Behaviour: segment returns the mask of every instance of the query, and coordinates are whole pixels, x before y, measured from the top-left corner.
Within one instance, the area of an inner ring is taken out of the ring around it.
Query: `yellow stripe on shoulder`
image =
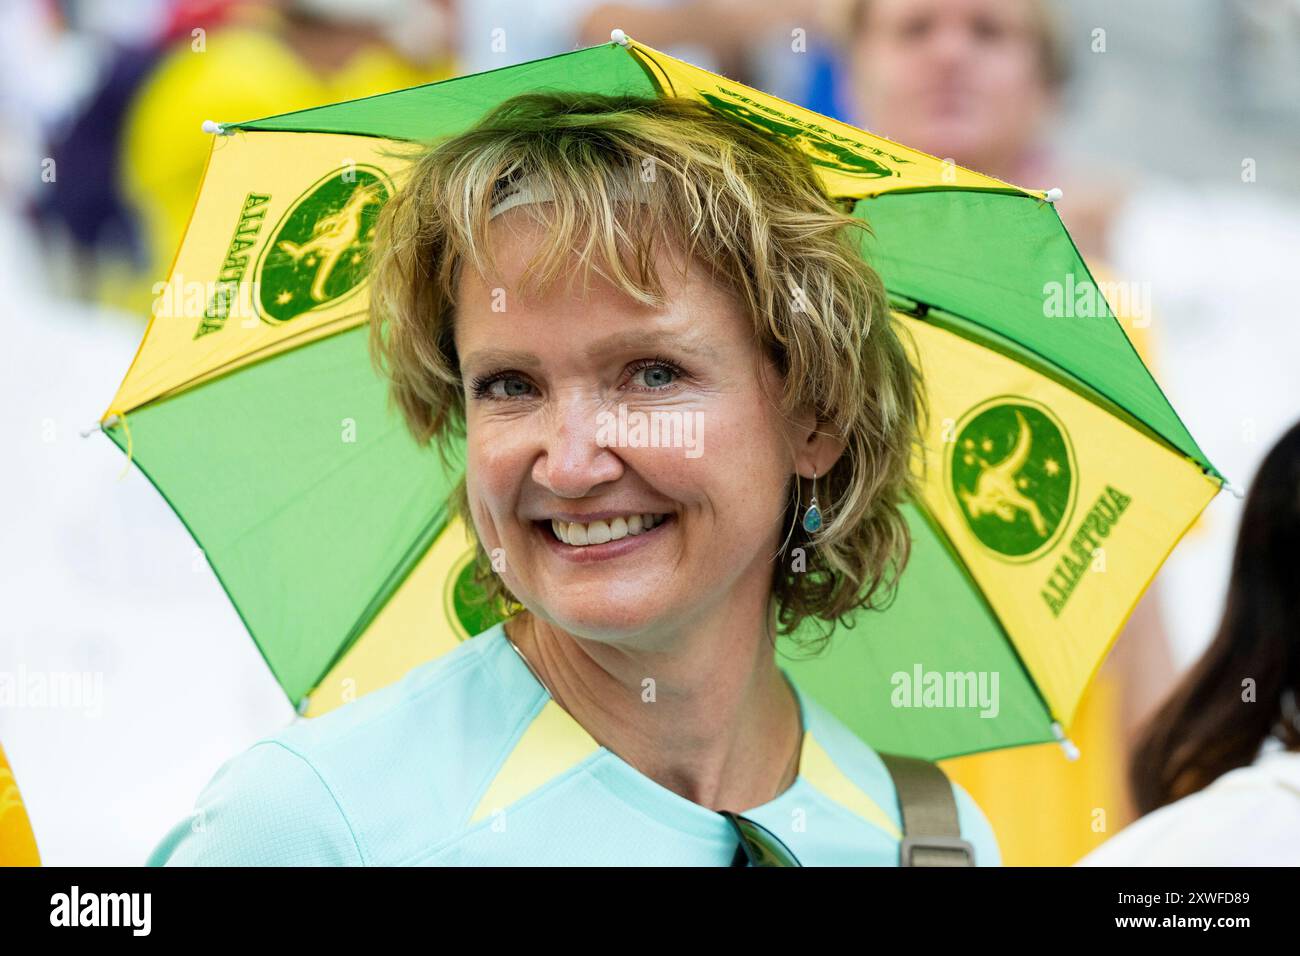
[[[588,757],[599,748],[599,744],[565,711],[552,698],[548,700],[504,762],[470,818],[470,824],[476,823],[498,809],[504,809]]]
[[[831,757],[809,732],[805,736],[800,758],[800,775],[819,792],[888,834],[893,840],[901,840],[902,834],[898,827],[874,799],[842,772]]]

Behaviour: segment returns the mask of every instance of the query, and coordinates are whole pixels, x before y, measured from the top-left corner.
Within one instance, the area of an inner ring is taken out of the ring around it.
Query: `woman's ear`
[[[831,422],[819,418],[815,410],[806,406],[794,417],[795,435],[794,455],[797,472],[804,477],[823,476],[829,473],[832,467],[845,451],[847,444]]]

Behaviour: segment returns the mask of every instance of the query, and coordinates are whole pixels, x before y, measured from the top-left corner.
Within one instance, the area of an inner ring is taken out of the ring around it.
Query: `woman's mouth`
[[[648,532],[670,518],[669,514],[644,513],[618,517],[608,520],[598,520],[586,524],[565,522],[557,519],[551,519],[552,532],[558,540],[572,546],[583,547],[597,545]]]
[[[607,512],[601,518],[583,522],[567,522],[559,518],[533,523],[547,548],[562,561],[578,564],[607,561],[651,546],[670,530],[677,521],[676,515],[655,513],[618,515]]]

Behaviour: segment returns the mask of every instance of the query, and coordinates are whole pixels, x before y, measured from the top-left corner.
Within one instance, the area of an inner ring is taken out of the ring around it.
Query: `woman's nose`
[[[536,482],[558,496],[568,498],[582,497],[600,484],[617,479],[624,468],[616,452],[600,444],[606,431],[602,424],[604,415],[610,414],[598,397],[574,392],[564,396],[552,404],[538,438],[540,447],[534,464],[533,477]]]

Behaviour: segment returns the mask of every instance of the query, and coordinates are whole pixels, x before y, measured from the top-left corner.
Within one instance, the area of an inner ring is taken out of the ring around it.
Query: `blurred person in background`
[[[135,95],[166,52],[183,37],[188,41],[193,30],[209,31],[220,24],[231,7],[229,0],[178,0],[171,6],[155,1],[132,10],[133,18],[103,16],[104,7],[85,3],[46,4],[43,18],[30,4],[23,21],[27,27],[43,22],[58,39],[46,45],[73,55],[78,62],[46,77],[44,85],[62,92],[66,110],[42,122],[55,175],[37,192],[33,213],[49,258],[59,266],[55,284],[76,297],[112,306],[137,307],[147,302],[148,284],[141,279],[148,263],[136,216],[121,189],[120,157],[123,121]]]
[[[741,0],[635,0],[620,2],[581,2],[587,8],[575,22],[578,46],[587,46],[608,40],[611,27],[618,27],[641,42],[831,116],[838,107],[829,97],[826,73],[834,69],[837,51],[828,40],[836,24],[840,0],[770,0],[764,3],[748,3]]]
[[[612,29],[621,28],[628,36],[702,67],[732,74],[743,67],[743,50],[792,0],[763,4],[745,4],[719,0],[632,0],[612,4],[599,0],[477,0],[462,6],[459,17],[461,66],[465,73],[479,72],[609,42]],[[812,0],[793,0],[800,6],[808,6]]]
[[[182,24],[175,31],[180,37],[137,90],[124,119],[121,148],[121,188],[141,222],[149,278],[142,290],[165,280],[197,194],[212,137],[200,130],[204,120],[226,122],[277,114],[435,81],[453,75],[450,52],[452,6],[450,0],[265,0],[259,3],[228,3],[220,24],[209,32]]]
[[[839,23],[838,12],[845,0],[767,0],[761,4],[737,0],[625,0],[613,3],[602,0],[478,0],[463,7],[459,18],[461,63],[464,72],[478,72],[609,42],[611,29],[618,28],[634,39],[703,68],[723,74],[828,115],[839,115],[833,77],[839,58],[832,36]]]
[[[1300,856],[1300,624],[1300,425],[1298,421],[1267,454],[1253,481],[1242,512],[1224,611],[1214,641],[1154,717],[1136,748],[1129,770],[1139,810],[1145,815],[1082,860],[1082,865],[1298,865]]]
[[[847,8],[846,46],[852,121],[882,135],[1005,181],[1034,188],[1064,187],[1059,211],[1095,278],[1106,288],[1106,223],[1116,197],[1095,170],[1082,175],[1063,164],[1044,144],[1068,80],[1068,63],[1060,26],[1048,0],[857,0]],[[1159,587],[1154,582],[1145,592],[1084,699],[1070,733],[1082,756],[1069,762],[1055,745],[1013,749],[946,761],[943,766],[972,793],[994,823],[1007,865],[1066,865],[1076,861],[1135,815],[1122,774],[1128,743],[1174,681],[1174,664],[1162,618]],[[1147,367],[1155,367],[1148,317],[1116,313]]]

